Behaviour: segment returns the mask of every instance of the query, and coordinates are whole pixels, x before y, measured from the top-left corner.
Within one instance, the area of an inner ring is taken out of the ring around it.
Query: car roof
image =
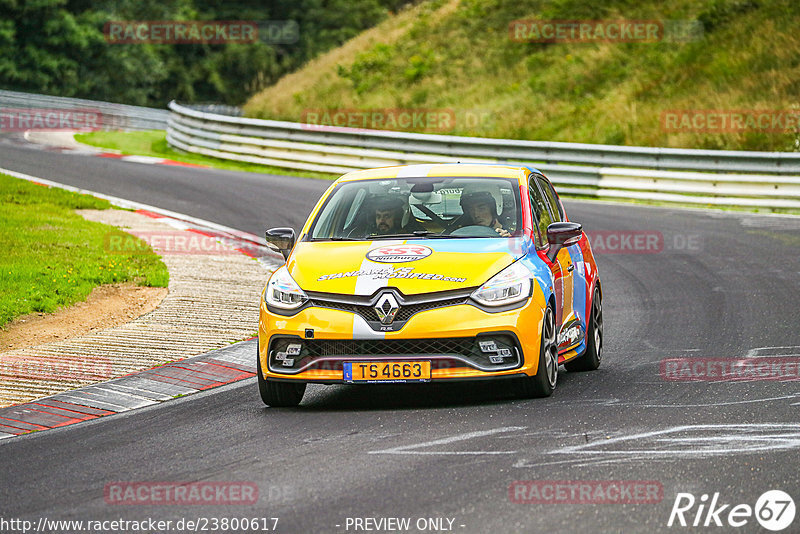
[[[391,179],[401,177],[497,177],[518,179],[524,181],[527,172],[541,172],[533,168],[520,165],[487,164],[477,163],[446,163],[444,164],[422,164],[386,167],[352,171],[339,178],[336,182],[344,182],[379,179]]]

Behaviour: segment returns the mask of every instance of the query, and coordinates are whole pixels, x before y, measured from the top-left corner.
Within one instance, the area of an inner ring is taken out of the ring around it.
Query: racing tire
[[[261,398],[265,405],[273,407],[294,407],[300,404],[306,389],[306,383],[285,382],[266,380],[262,373],[260,358],[260,350],[257,349],[257,361],[256,361],[258,385]]]
[[[598,369],[601,363],[603,344],[604,342],[603,331],[602,303],[599,289],[595,288],[594,294],[592,300],[592,309],[587,326],[588,334],[587,348],[582,355],[564,364],[565,368],[571,372],[577,372],[592,371]]]
[[[553,392],[556,386],[558,375],[558,348],[556,338],[555,314],[552,307],[548,305],[544,314],[537,371],[534,376],[521,378],[518,384],[518,391],[520,396],[524,398],[536,398],[549,397]]]

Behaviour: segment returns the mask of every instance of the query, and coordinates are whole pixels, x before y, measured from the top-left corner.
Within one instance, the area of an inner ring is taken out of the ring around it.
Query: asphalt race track
[[[48,150],[44,146],[27,143],[20,134],[0,134],[0,167],[158,207],[212,221],[260,235],[270,226],[292,226],[299,230],[313,206],[331,182],[320,179],[300,179],[240,172],[175,166],[153,165],[120,161],[110,158],[92,157]]]
[[[100,520],[120,519],[279,518],[276,532],[357,532],[377,525],[363,519],[411,518],[411,532],[650,532],[763,532],[755,517],[745,517],[741,528],[728,525],[730,509],[742,503],[753,507],[764,492],[778,489],[800,499],[800,388],[797,381],[689,381],[668,373],[678,358],[794,362],[794,377],[800,352],[800,219],[567,201],[569,217],[600,235],[595,251],[603,285],[606,342],[603,366],[592,373],[560,373],[557,390],[549,400],[518,400],[507,394],[505,382],[414,386],[311,386],[299,409],[268,409],[261,402],[254,379],[129,413],[0,442],[0,514],[1,518]],[[300,227],[328,181],[140,164],[41,150],[7,137],[0,140],[0,167],[161,207],[259,234],[268,226]],[[254,505],[116,505],[104,499],[104,488],[115,482],[174,482],[221,481],[255,483],[259,497]],[[646,481],[660,489],[657,497],[641,504],[556,502],[541,504],[517,501],[517,481],[586,481]],[[691,526],[704,494],[730,506],[717,516],[725,527],[702,527],[707,513],[699,514],[699,528],[667,526],[678,493],[691,493],[698,502],[684,514]],[[636,248],[633,230],[657,236],[655,248]],[[798,518],[783,532],[800,532]]]

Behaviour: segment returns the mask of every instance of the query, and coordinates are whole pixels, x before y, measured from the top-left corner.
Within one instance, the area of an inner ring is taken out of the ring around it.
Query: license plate
[[[388,361],[384,362],[345,362],[343,366],[344,372],[344,381],[349,382],[363,382],[367,383],[388,382],[423,382],[430,381],[431,369],[430,361],[398,362]]]

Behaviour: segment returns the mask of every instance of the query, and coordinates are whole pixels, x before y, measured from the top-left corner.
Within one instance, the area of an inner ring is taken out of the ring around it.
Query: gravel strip
[[[114,226],[137,235],[162,236],[161,243],[182,238],[188,245],[180,250],[159,250],[170,274],[169,292],[157,309],[123,325],[66,340],[0,353],[0,407],[22,403],[118,377],[176,360],[180,360],[226,346],[233,342],[252,337],[257,332],[259,300],[268,272],[264,262],[257,261],[212,237],[202,235],[174,219],[156,218],[125,210],[78,210],[86,219]]]

